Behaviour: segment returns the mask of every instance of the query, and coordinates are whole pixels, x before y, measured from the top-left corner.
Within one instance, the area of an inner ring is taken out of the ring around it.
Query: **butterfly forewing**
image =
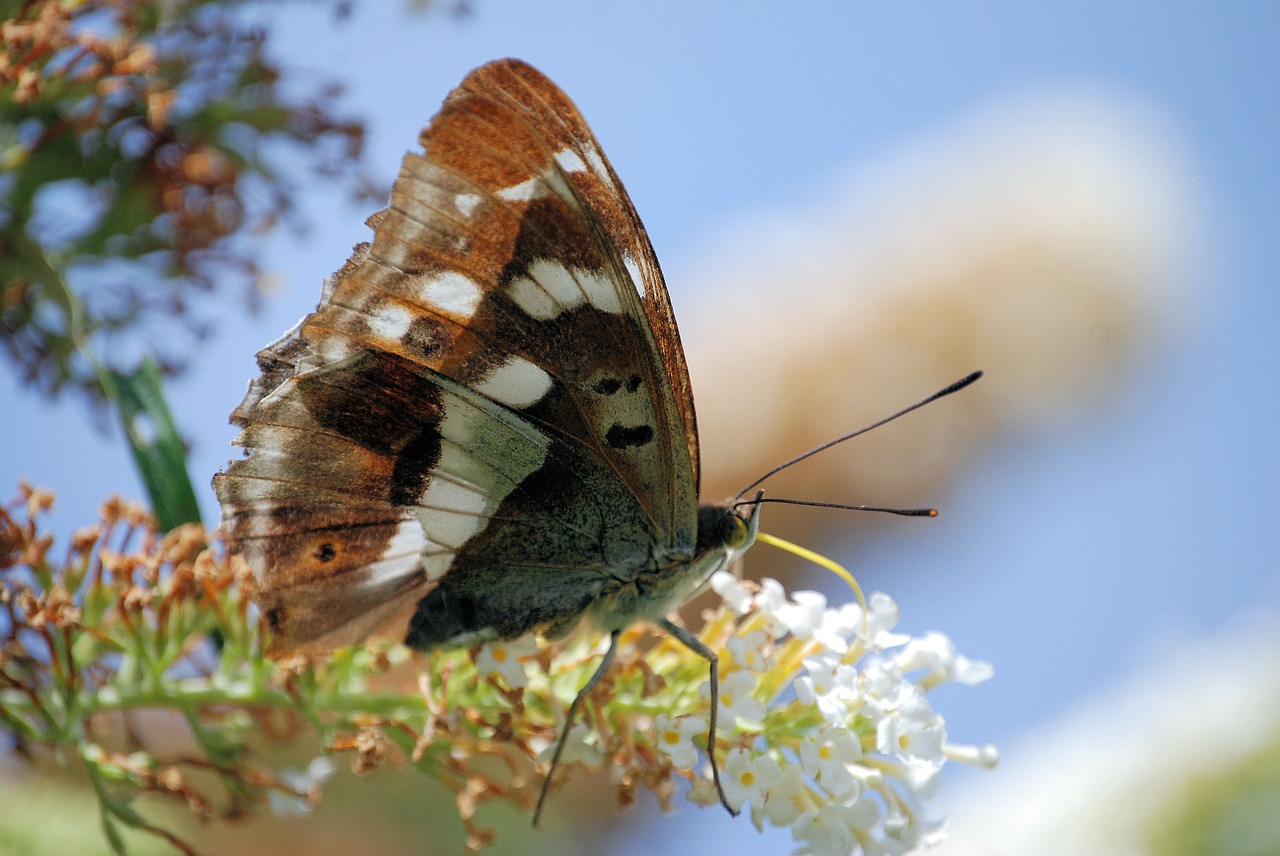
[[[615,248],[634,288],[638,289],[649,324],[645,332],[651,338],[664,366],[672,402],[679,412],[689,462],[687,466],[696,496],[699,478],[699,448],[693,400],[683,349],[664,280],[648,235],[624,188],[586,122],[569,98],[542,74],[526,64],[515,61],[494,62],[474,71],[458,90],[477,92],[496,99],[543,131],[568,182],[587,203],[597,226],[606,234],[608,244]]]
[[[402,629],[421,597],[447,575],[456,597],[485,597],[458,613],[414,619],[419,644],[567,626],[597,597],[609,574],[691,554],[696,536],[697,446],[687,375],[662,279],[639,220],[586,125],[563,93],[537,72],[516,61],[501,61],[471,73],[423,134],[424,155],[407,155],[387,210],[369,220],[376,233],[329,282],[318,310],[258,357],[263,372],[234,416],[249,454],[216,479],[227,539],[255,570],[279,650],[345,644],[388,622]]]
[[[544,76],[521,62],[501,61],[474,71],[453,93],[423,136],[424,159],[406,158],[402,188],[413,195],[393,196],[393,212],[399,205],[412,217],[423,200],[436,199],[435,210],[460,201],[500,245],[494,254],[485,249],[474,255],[503,260],[491,324],[480,318],[471,328],[505,334],[508,348],[538,341],[547,348],[538,365],[549,368],[586,422],[573,435],[588,442],[605,443],[601,451],[641,499],[662,536],[684,544],[695,535],[688,501],[697,494],[697,446],[692,402],[685,365],[662,279],[651,247],[633,207],[586,124],[567,97]],[[477,183],[479,193],[452,193],[457,187],[442,172]],[[549,422],[562,430],[574,430],[574,420],[559,412]],[[531,323],[543,328],[528,336],[526,329]]]

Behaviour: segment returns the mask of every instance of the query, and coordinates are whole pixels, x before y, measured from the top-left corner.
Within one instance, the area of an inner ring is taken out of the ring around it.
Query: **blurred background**
[[[764,528],[828,553],[901,605],[904,632],[944,631],[968,656],[993,662],[997,677],[979,688],[946,688],[934,701],[956,743],[997,743],[1003,764],[993,772],[948,767],[934,813],[952,817],[946,853],[1273,853],[1280,844],[1280,762],[1280,581],[1276,525],[1280,288],[1280,177],[1275,150],[1280,134],[1280,9],[1268,3],[920,3],[538,2],[471,0],[465,4],[244,4],[291,85],[342,84],[327,106],[365,122],[365,163],[384,186],[446,93],[475,65],[512,54],[539,66],[577,102],[632,196],[663,263],[690,362],[701,427],[705,497],[716,500],[793,454],[893,411],[979,367],[988,374],[977,386],[796,468],[768,486],[774,495],[852,503],[940,507],[936,521],[766,508]],[[379,202],[354,203],[337,184],[310,180],[296,191],[305,234],[274,230],[252,246],[271,285],[252,314],[239,293],[219,292],[199,309],[212,330],[168,389],[207,523],[218,519],[208,480],[230,457],[228,416],[255,370],[252,355],[314,307],[322,279],[342,264]],[[56,490],[55,530],[64,534],[94,519],[96,504],[114,492],[143,496],[124,442],[74,395],[51,399],[0,371],[0,486],[25,478]],[[340,775],[314,818],[207,830],[208,851],[344,853],[457,853],[462,837],[448,802],[413,775],[384,771],[362,780]],[[530,836],[524,819],[495,811],[500,853],[790,853],[790,834],[688,807],[663,817],[650,797],[617,816],[607,789],[587,780],[558,794],[544,834]],[[844,598],[839,581],[756,548],[745,571]],[[23,812],[68,804],[6,763],[2,775],[26,794]],[[1233,830],[1221,841],[1177,832],[1187,828]]]

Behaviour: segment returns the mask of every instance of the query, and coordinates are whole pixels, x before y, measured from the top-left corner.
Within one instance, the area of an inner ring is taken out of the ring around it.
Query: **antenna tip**
[[[965,388],[980,379],[985,373],[981,370],[977,370],[957,381],[938,393],[936,397],[944,397]]]

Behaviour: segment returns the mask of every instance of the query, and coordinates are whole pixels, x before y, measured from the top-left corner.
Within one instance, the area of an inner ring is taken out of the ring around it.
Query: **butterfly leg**
[[[660,626],[688,648],[709,662],[711,708],[709,718],[707,752],[717,793],[722,804],[731,815],[736,817],[739,813],[727,801],[722,786],[715,752],[719,698],[718,685],[718,656],[690,632],[664,618],[659,622]]]
[[[552,756],[551,763],[540,793],[533,819],[533,827],[538,826],[554,775],[557,768],[571,728],[582,703],[607,672],[614,658],[620,631],[615,629],[610,636],[610,644],[594,674],[578,692],[570,706],[558,741]]]

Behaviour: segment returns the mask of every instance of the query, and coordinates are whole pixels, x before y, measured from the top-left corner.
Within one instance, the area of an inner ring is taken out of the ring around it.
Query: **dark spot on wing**
[[[434,317],[424,315],[414,319],[401,341],[409,353],[424,358],[431,358],[452,346],[453,338],[446,324]]]
[[[441,454],[439,426],[443,413],[441,389],[422,370],[396,355],[369,351],[340,370],[299,378],[298,387],[308,411],[320,426],[394,462],[386,498],[395,505],[414,505],[424,492]]]
[[[392,474],[389,498],[393,505],[415,505],[425,492],[433,468],[438,464],[441,453],[441,438],[435,425],[426,427],[408,442],[397,457]]]
[[[591,389],[602,395],[613,395],[623,390],[624,386],[623,381],[617,378],[607,377],[596,382]],[[642,377],[632,374],[625,383],[625,391],[629,393],[635,393],[642,384]]]
[[[333,561],[337,555],[337,551],[334,545],[329,542],[324,542],[315,550],[315,557],[319,562],[326,563]]]
[[[276,606],[265,611],[264,617],[269,627],[273,633],[280,633],[285,620],[285,613],[283,607]]]
[[[651,426],[643,425],[632,427],[626,427],[615,423],[608,430],[605,436],[607,445],[615,449],[621,449],[646,445],[653,440],[654,432]]]
[[[605,395],[612,395],[618,392],[622,386],[622,382],[615,378],[603,378],[594,385],[594,389],[597,393]]]

